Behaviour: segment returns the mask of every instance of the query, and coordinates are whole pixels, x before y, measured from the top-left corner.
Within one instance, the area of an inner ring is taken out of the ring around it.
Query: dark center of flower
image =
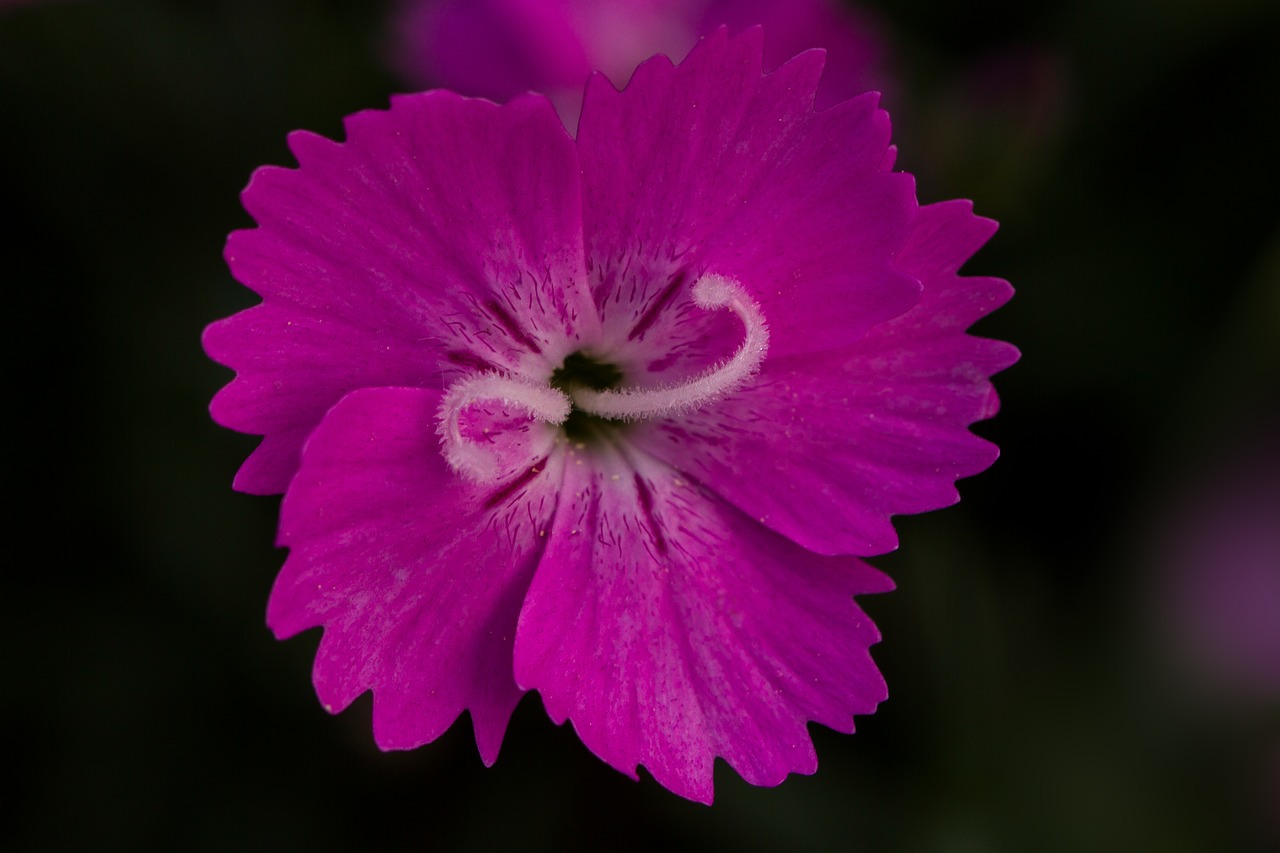
[[[615,388],[621,385],[623,375],[616,365],[600,360],[581,351],[576,351],[565,358],[563,364],[554,370],[550,379],[551,386],[567,393],[579,387],[586,387],[595,390],[605,390]]]
[[[561,366],[554,370],[548,383],[551,387],[563,392],[572,400],[574,391],[585,388],[597,391],[609,390],[621,386],[624,376],[616,365],[599,359],[580,350],[567,356]],[[622,421],[608,419],[588,412],[574,405],[562,426],[565,435],[571,442],[582,443],[598,438],[607,431],[615,431],[625,425]]]

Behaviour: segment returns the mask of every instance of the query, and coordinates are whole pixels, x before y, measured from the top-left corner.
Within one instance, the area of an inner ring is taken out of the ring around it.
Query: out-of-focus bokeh
[[[902,550],[877,560],[899,589],[864,601],[886,638],[876,650],[891,698],[849,738],[815,727],[820,770],[772,789],[752,789],[723,767],[713,808],[686,803],[646,779],[636,784],[596,760],[530,696],[520,705],[495,768],[482,768],[465,722],[430,747],[383,755],[371,744],[368,697],[337,718],[319,708],[308,679],[317,633],[278,644],[263,625],[266,596],[284,553],[272,548],[277,500],[232,493],[230,478],[255,441],[211,424],[206,401],[230,376],[200,352],[201,327],[253,303],[220,259],[226,232],[251,224],[237,197],[256,165],[291,164],[284,135],[297,127],[340,136],[342,117],[407,88],[388,59],[393,4],[290,0],[37,0],[0,4],[0,180],[9,545],[1,607],[6,686],[0,719],[10,789],[0,833],[4,849],[252,849],[633,850],[665,849],[1262,851],[1280,846],[1280,230],[1280,7],[1273,0],[869,3],[894,71],[882,99],[894,118],[899,167],[917,174],[922,201],[967,197],[1003,227],[968,269],[1011,279],[1019,295],[977,330],[1018,344],[1024,360],[997,378],[1005,409],[978,429],[1004,450],[993,469],[962,485],[958,507],[901,520]]]
[[[586,76],[597,69],[618,86],[625,85],[638,64],[658,52],[680,62],[702,35],[722,25],[736,33],[749,26],[762,26],[768,34],[764,47],[764,70],[771,70],[798,53],[819,46],[828,51],[827,68],[815,100],[819,110],[889,83],[888,40],[871,10],[834,0],[517,0],[398,0],[387,34],[388,59],[406,81],[419,87],[441,87],[500,101],[534,88],[550,97],[568,128],[576,129]]]

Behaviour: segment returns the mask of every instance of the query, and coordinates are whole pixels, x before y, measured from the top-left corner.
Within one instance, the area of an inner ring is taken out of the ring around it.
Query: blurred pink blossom
[[[1249,696],[1269,700],[1280,699],[1280,440],[1274,439],[1246,446],[1227,465],[1221,466],[1169,522],[1161,572],[1161,608],[1167,636],[1179,661],[1199,683],[1214,691],[1227,690],[1227,698]]]
[[[677,62],[687,54],[699,37],[724,24],[734,33],[755,25],[766,26],[765,66],[768,71],[801,51],[817,47],[828,50],[826,71],[816,97],[819,110],[881,85],[885,51],[882,30],[870,13],[830,0],[628,0],[403,0],[393,21],[392,60],[406,80],[416,87],[440,87],[501,101],[528,90],[542,91],[552,99],[568,128],[576,127],[585,79],[592,70],[602,71],[617,87],[625,86],[638,62],[658,52]]]

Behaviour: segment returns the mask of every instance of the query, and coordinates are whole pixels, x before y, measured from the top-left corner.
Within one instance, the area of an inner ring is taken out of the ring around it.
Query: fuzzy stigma
[[[698,280],[691,291],[695,304],[704,310],[727,309],[736,314],[743,323],[745,334],[743,342],[734,355],[681,383],[648,388],[595,389],[579,387],[571,390],[573,407],[599,417],[622,420],[643,420],[674,416],[698,408],[731,392],[752,376],[759,368],[768,350],[769,334],[761,309],[736,280],[717,274],[708,274]]]
[[[438,430],[445,459],[454,471],[477,483],[494,482],[501,474],[499,461],[489,449],[466,439],[461,433],[460,416],[468,407],[481,402],[496,401],[528,412],[531,418],[552,424],[562,424],[570,413],[571,403],[568,397],[558,389],[495,373],[487,373],[454,382],[442,399],[438,415]]]

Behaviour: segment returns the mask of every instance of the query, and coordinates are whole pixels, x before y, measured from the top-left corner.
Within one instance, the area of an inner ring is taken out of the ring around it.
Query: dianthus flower
[[[617,86],[625,85],[638,63],[659,52],[679,61],[703,35],[725,24],[734,32],[762,24],[767,34],[764,53],[765,67],[773,68],[805,49],[819,47],[828,50],[828,61],[815,101],[820,109],[882,85],[885,38],[871,14],[839,0],[578,0],[402,0],[392,27],[393,60],[405,78],[420,86],[442,86],[465,94],[503,100],[532,89],[549,95],[569,128],[576,127],[585,80],[591,71],[600,70]]]
[[[917,207],[911,176],[890,171],[889,122],[871,94],[817,113],[811,104],[824,59],[814,50],[762,75],[760,30],[730,40],[721,29],[676,67],[660,56],[642,65],[623,93],[598,74],[589,83],[576,142],[543,96],[525,95],[501,106],[440,91],[394,98],[390,109],[349,116],[342,144],[302,131],[289,136],[299,167],[258,169],[242,197],[258,228],[232,233],[225,253],[233,273],[264,301],[206,329],[206,351],[239,373],[211,404],[219,423],[265,437],[235,478],[242,491],[284,494],[278,541],[291,550],[270,597],[267,622],[280,638],[323,625],[313,678],[321,703],[334,713],[372,689],[374,739],[387,750],[430,742],[469,710],[482,760],[494,762],[510,714],[525,690],[537,690],[555,722],[569,721],[595,755],[633,777],[639,764],[678,795],[709,802],[716,755],[755,785],[816,769],[808,721],[846,732],[887,695],[868,651],[879,635],[852,596],[890,589],[889,579],[857,558],[897,546],[889,516],[953,504],[955,479],[985,469],[998,452],[966,427],[996,410],[988,377],[1017,357],[1011,346],[964,335],[966,326],[1010,297],[1006,282],[957,276],[957,268],[995,229],[962,201]]]

